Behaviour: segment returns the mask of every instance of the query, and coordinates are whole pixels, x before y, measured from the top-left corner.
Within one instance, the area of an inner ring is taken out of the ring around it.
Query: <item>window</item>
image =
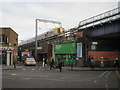
[[[5,35],[0,35],[0,43],[7,43],[8,41],[8,37]]]
[[[14,46],[16,46],[16,43],[14,43]]]
[[[64,34],[64,29],[62,28],[58,28],[58,33],[62,34],[63,32]]]
[[[95,50],[96,49],[96,45],[91,45],[91,50]]]
[[[0,43],[2,43],[2,35],[0,35]]]

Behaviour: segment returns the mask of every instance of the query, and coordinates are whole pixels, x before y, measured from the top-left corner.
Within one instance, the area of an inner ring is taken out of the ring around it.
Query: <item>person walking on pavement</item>
[[[58,67],[61,73],[62,69],[62,62],[59,58],[58,61]]]
[[[45,67],[45,58],[43,58],[42,65],[42,67]]]
[[[71,70],[73,70],[73,59],[71,59]]]
[[[101,56],[101,61],[100,66],[102,70],[104,67],[104,61],[103,63],[104,58],[102,57]]]
[[[16,68],[16,63],[17,62],[13,61],[13,67]]]
[[[47,59],[45,59],[45,67],[47,67]]]
[[[120,66],[118,64],[118,58],[116,58],[115,63],[115,67],[116,67]]]
[[[50,71],[53,67],[55,70],[54,64],[54,60],[53,58],[50,62]]]
[[[91,57],[91,62],[90,67],[91,65],[91,70],[92,70],[96,69],[94,67],[95,62],[94,61],[94,57]]]

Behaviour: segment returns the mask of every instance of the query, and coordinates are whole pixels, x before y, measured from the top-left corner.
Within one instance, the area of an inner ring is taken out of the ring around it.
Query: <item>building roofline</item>
[[[11,27],[0,27],[0,29],[10,29],[15,33],[18,35]]]

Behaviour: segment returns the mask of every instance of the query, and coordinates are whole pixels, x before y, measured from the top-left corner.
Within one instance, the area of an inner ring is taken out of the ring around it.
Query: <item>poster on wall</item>
[[[82,43],[77,43],[77,57],[80,57],[78,58],[82,57]]]

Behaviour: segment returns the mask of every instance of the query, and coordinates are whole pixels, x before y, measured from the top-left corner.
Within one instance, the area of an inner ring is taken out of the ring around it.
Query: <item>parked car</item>
[[[26,58],[25,63],[25,65],[36,65],[36,62],[34,58]]]

